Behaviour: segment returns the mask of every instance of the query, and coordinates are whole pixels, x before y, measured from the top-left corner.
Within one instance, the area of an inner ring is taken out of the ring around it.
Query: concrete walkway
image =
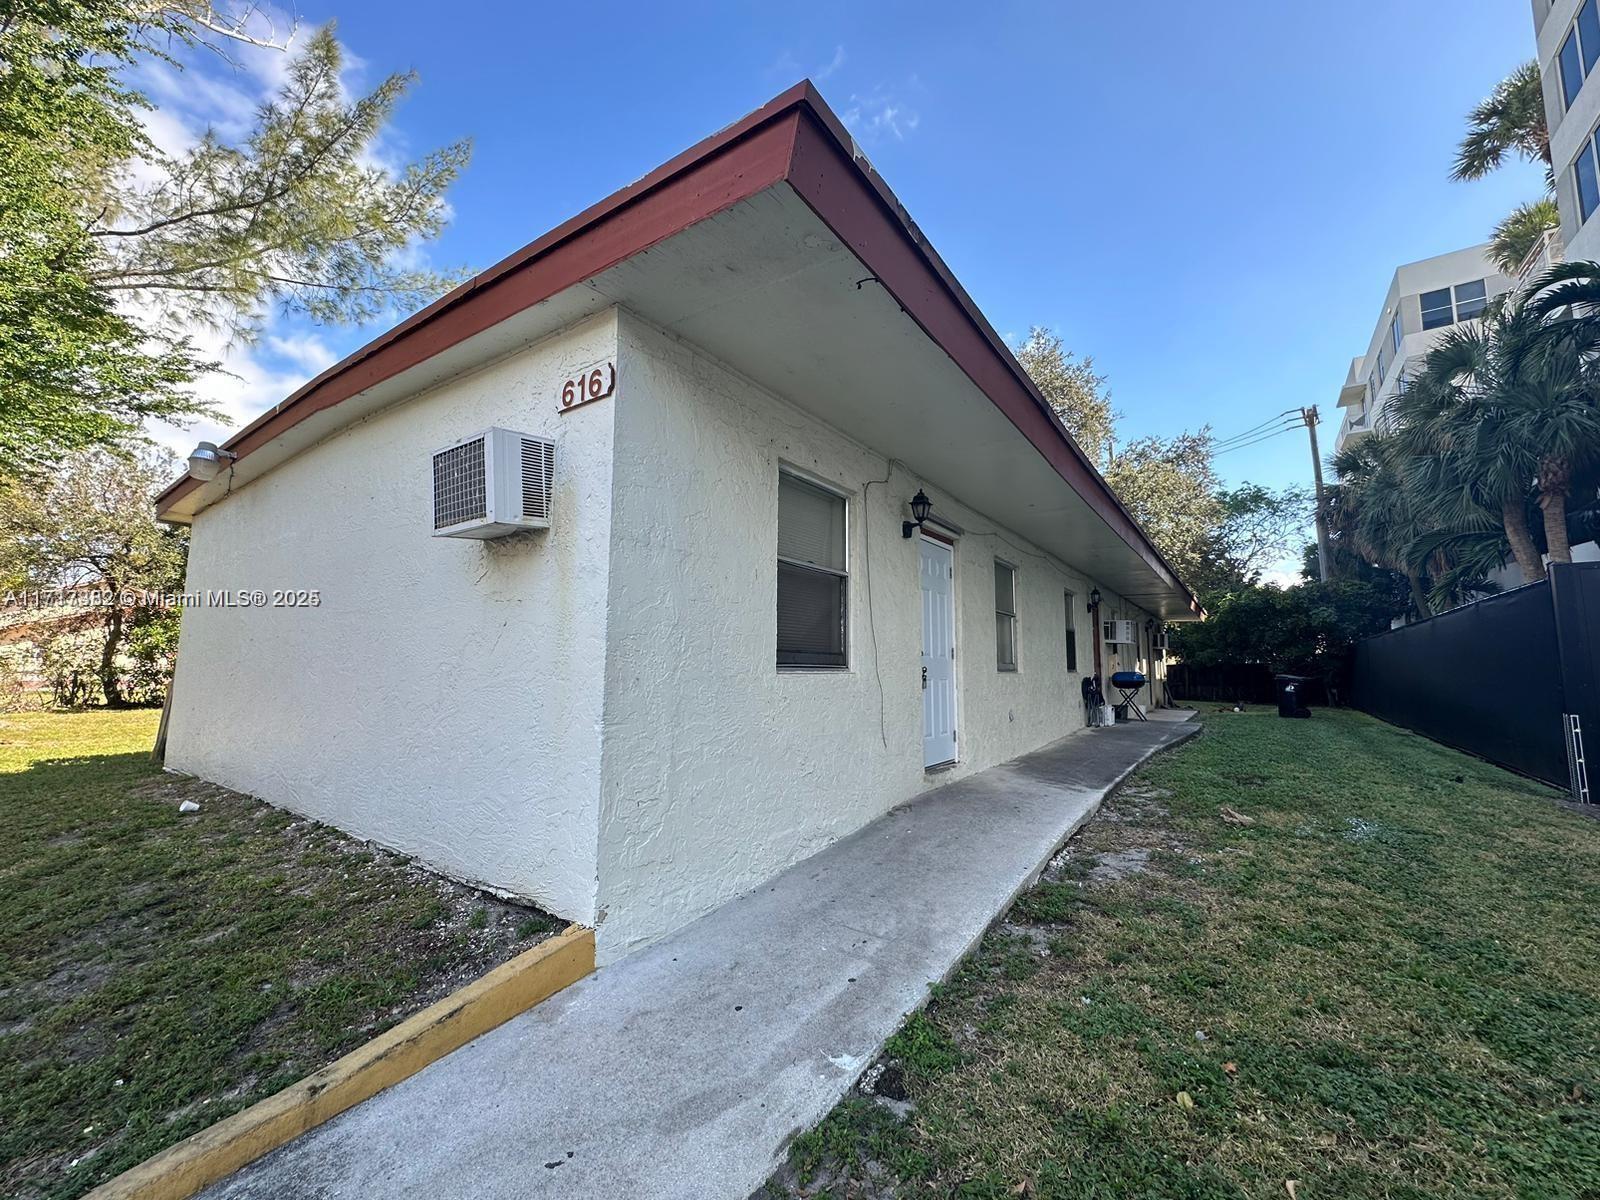
[[[742,1200],[766,1180],[790,1138],[827,1114],[934,981],[945,976],[1068,835],[1088,818],[1111,788],[1149,755],[1198,731],[1195,722],[1154,721],[1080,732],[1033,754],[939,789],[891,813],[666,939],[592,976],[209,1190],[211,1200],[384,1197],[388,1200],[505,1200],[538,1196],[572,1200]]]

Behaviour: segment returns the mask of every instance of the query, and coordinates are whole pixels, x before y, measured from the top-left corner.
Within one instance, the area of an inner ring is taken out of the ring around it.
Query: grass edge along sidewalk
[[[1600,935],[1592,918],[1600,901],[1600,824],[1558,807],[1554,791],[1356,713],[1320,710],[1310,722],[1206,711],[1203,735],[1140,769],[896,1035],[850,1099],[792,1145],[788,1162],[765,1188],[769,1196],[1283,1197],[1590,1196],[1600,1194],[1600,975]]]

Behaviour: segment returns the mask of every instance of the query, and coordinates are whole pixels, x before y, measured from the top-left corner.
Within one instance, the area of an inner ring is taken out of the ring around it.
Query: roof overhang
[[[157,499],[160,515],[178,523],[340,428],[584,317],[617,304],[713,353],[763,386],[927,479],[929,485],[1006,526],[1165,620],[1191,619],[1203,610],[1068,434],[1032,382],[808,82],[801,84],[452,291],[319,376],[232,437],[224,447],[238,455],[232,477],[205,483],[185,475]]]

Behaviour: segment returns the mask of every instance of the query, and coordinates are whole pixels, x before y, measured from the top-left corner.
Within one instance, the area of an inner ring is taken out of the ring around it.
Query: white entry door
[[[956,760],[956,693],[954,668],[955,630],[953,583],[953,552],[951,546],[923,536],[919,541],[923,632],[921,654],[925,766],[935,766]]]

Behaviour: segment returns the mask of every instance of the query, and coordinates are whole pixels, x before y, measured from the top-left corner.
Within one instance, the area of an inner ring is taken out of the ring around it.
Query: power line
[[[1270,418],[1251,428],[1224,438],[1215,439],[1213,445],[1220,447],[1245,439],[1292,415],[1297,417],[1301,414],[1299,409],[1288,409]]]
[[[1224,454],[1254,446],[1305,426],[1303,422],[1297,421],[1266,432],[1262,433],[1248,440],[1227,446],[1219,450],[1213,450],[1213,456]]]
[[[1258,444],[1262,442],[1302,427],[1298,424],[1282,426],[1256,435],[1249,439],[1227,445],[1220,448],[1212,448],[1213,455],[1230,453],[1236,450],[1242,450]]]

